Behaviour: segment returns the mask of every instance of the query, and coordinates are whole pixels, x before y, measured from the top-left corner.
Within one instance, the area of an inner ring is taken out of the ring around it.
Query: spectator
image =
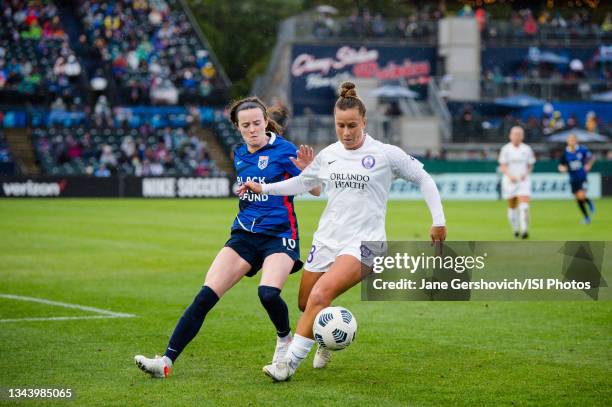
[[[116,167],[117,163],[117,159],[113,151],[111,146],[107,144],[105,144],[102,148],[102,152],[99,159],[100,164],[102,164],[109,168],[113,168]]]
[[[587,131],[595,133],[598,133],[598,120],[594,111],[589,111],[586,116],[585,127]]]

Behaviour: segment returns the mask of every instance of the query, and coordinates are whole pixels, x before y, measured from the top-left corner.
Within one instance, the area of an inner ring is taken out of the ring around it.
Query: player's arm
[[[586,172],[590,172],[592,167],[596,161],[595,158],[590,151],[587,150],[586,161],[585,165],[584,166]]]
[[[562,173],[566,173],[568,170],[568,164],[567,159],[565,153],[562,153],[558,166],[558,171]]]
[[[499,158],[498,161],[500,165],[500,169],[503,175],[509,178],[511,182],[517,182],[516,178],[509,173],[509,169],[507,164],[506,151],[504,147],[500,152]]]
[[[414,158],[406,153],[398,147],[389,145],[385,145],[386,153],[391,165],[392,170],[395,175],[418,185],[432,217],[432,226],[430,230],[430,237],[433,242],[441,242],[445,240],[447,232],[445,217],[441,200],[438,188],[430,174],[423,169],[423,164]]]
[[[314,160],[314,151],[311,146],[304,145],[300,145],[300,147],[296,153],[297,157],[288,157],[291,161],[296,167],[302,171]],[[314,196],[320,196],[321,191],[321,187],[317,186],[309,191],[310,194]]]
[[[516,182],[516,178],[514,176],[510,175],[509,170],[507,164],[503,163],[500,163],[500,169],[503,175],[509,178],[512,182]]]
[[[521,177],[521,180],[525,180],[532,172],[534,167],[535,161],[535,155],[532,150],[533,149],[529,148],[529,153],[527,170],[525,174]]]
[[[283,181],[272,183],[260,184],[253,181],[248,181],[241,186],[238,190],[238,194],[241,196],[249,190],[257,194],[262,194],[286,196],[291,196],[300,194],[314,189],[321,186],[322,181],[318,175],[322,160],[318,154],[310,165],[309,165],[298,175]]]

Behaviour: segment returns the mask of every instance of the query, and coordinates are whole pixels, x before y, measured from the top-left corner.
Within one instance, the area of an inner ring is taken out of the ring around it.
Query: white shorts
[[[529,177],[522,181],[512,183],[508,177],[503,177],[501,185],[502,195],[502,199],[509,199],[514,198],[520,196],[531,196],[531,182]]]
[[[310,272],[327,272],[338,256],[343,255],[351,255],[368,267],[371,268],[373,264],[373,258],[379,255],[387,250],[386,242],[379,248],[369,244],[368,247],[362,245],[362,241],[340,247],[334,248],[324,245],[314,239],[303,268]],[[377,246],[381,243],[378,242]]]

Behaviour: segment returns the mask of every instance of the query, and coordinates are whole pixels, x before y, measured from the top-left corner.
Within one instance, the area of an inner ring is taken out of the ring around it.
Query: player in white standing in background
[[[502,194],[502,198],[508,201],[508,210],[507,215],[513,231],[516,238],[520,237],[523,239],[528,239],[529,207],[529,202],[531,194],[531,187],[530,174],[533,169],[535,158],[533,151],[528,145],[522,142],[524,138],[524,130],[519,126],[515,126],[511,128],[509,135],[510,142],[503,146],[499,155],[499,163],[503,176],[501,186]]]
[[[295,335],[284,360],[264,367],[264,372],[275,381],[284,381],[292,376],[301,362],[306,358],[314,343],[312,329],[314,320],[319,311],[330,305],[335,298],[360,282],[362,278],[362,260],[367,267],[367,259],[362,259],[362,241],[386,241],[385,222],[388,196],[392,180],[399,177],[419,185],[433,219],[430,235],[431,240],[438,243],[446,239],[445,218],[438,190],[435,183],[421,163],[397,147],[380,142],[365,133],[366,121],[364,104],[357,96],[354,83],[346,82],[341,85],[340,94],[334,108],[335,126],[338,141],[322,150],[300,175],[289,180],[268,184],[261,184],[249,181],[242,186],[238,193],[244,193],[248,190],[271,195],[295,195],[325,184],[328,202],[313,238],[313,243],[305,265],[300,288],[300,307],[304,312],[298,322]],[[315,367],[323,367],[330,359],[320,348],[314,360]]]

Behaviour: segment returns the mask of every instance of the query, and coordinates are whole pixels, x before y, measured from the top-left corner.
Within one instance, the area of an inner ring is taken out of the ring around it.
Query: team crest
[[[366,155],[362,160],[362,164],[364,168],[369,169],[373,168],[375,164],[375,158],[371,155]]]
[[[268,165],[269,161],[269,156],[259,156],[258,167],[260,170],[264,170]]]

